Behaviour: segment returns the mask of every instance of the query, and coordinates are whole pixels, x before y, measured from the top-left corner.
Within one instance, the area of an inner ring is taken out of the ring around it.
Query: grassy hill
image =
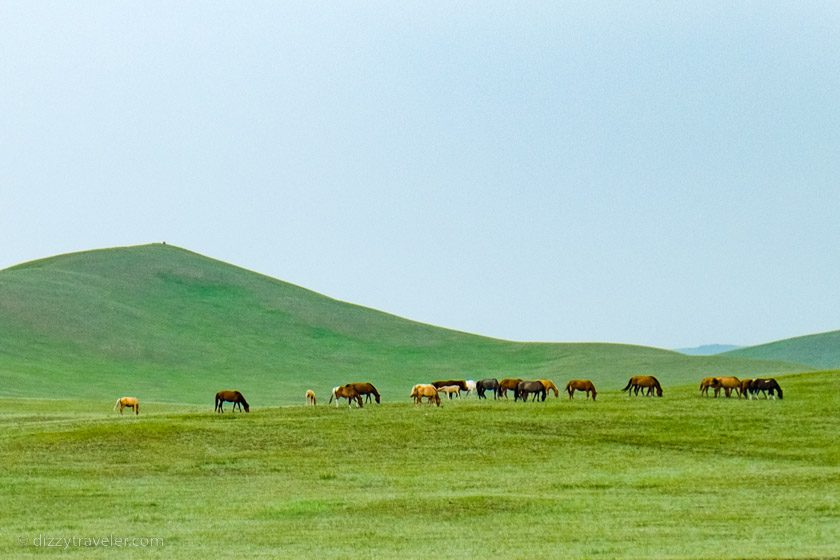
[[[833,331],[824,333],[798,337],[740,349],[725,353],[725,356],[732,357],[765,360],[776,360],[800,363],[816,369],[833,369],[840,368],[840,331]]]
[[[256,405],[299,403],[306,388],[313,388],[323,398],[331,386],[360,379],[375,382],[387,400],[406,400],[411,383],[452,376],[480,379],[489,376],[551,377],[559,382],[578,375],[591,378],[600,388],[621,387],[630,374],[653,373],[667,385],[689,383],[706,374],[765,375],[808,370],[803,366],[776,360],[756,360],[739,357],[691,357],[665,350],[616,344],[533,344],[502,341],[434,327],[344,302],[172,246],[159,244],[70,254],[27,263],[0,271],[0,395],[85,398],[94,399],[132,393],[146,400],[208,404],[218,388],[237,387]]]

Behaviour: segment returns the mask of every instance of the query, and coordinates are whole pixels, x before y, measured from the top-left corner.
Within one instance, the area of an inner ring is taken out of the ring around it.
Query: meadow
[[[602,388],[597,402],[550,397],[544,402],[445,401],[441,408],[411,405],[407,395],[388,394],[381,404],[357,409],[326,407],[323,393],[318,407],[299,405],[253,407],[251,414],[213,414],[211,405],[145,402],[139,416],[112,412],[113,399],[0,398],[0,485],[3,489],[1,555],[10,558],[109,558],[115,556],[145,558],[537,558],[840,558],[840,371],[778,377],[786,393],[783,401],[700,398],[695,383],[665,387],[664,398],[629,397],[615,388]],[[161,538],[145,547],[83,546],[85,538]],[[79,545],[63,546],[61,540],[75,537]]]

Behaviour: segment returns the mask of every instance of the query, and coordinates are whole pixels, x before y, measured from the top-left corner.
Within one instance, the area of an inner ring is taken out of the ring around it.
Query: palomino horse
[[[553,381],[545,379],[540,379],[539,382],[543,384],[547,392],[552,390],[554,393],[556,398],[559,397],[559,392],[558,388]]]
[[[233,390],[224,390],[218,392],[215,397],[215,411],[219,413],[223,413],[223,402],[233,402],[233,410],[234,412],[238,405],[241,412],[244,405],[244,412],[249,413],[249,405],[245,399],[241,392]]]
[[[335,398],[336,407],[339,407],[339,398],[346,398],[348,401],[348,408],[352,405],[353,400],[356,401],[359,408],[363,408],[363,401],[361,396],[353,386],[353,384],[349,384],[342,386],[337,386],[332,389],[331,396],[328,402],[329,405]]]
[[[715,378],[711,377],[702,378],[699,389],[701,395],[708,396],[709,388],[713,387]]]
[[[476,385],[477,394],[479,399],[486,399],[485,393],[488,391],[492,391],[495,400],[496,399],[499,387],[499,381],[494,378],[489,378],[487,379],[483,379],[477,382]]]
[[[432,385],[436,387],[440,393],[441,388],[451,386],[456,386],[459,388],[459,392],[462,391],[467,391],[467,385],[465,380],[441,380],[432,382]],[[449,391],[448,395],[451,400],[453,393]]]
[[[575,391],[581,391],[586,393],[586,398],[589,399],[591,392],[592,400],[596,401],[597,392],[593,383],[589,380],[572,380],[567,383],[565,390],[568,391],[569,399],[572,399]]]
[[[433,402],[439,407],[441,405],[438,390],[433,384],[417,384],[412,389],[410,396],[414,401],[416,405],[421,403],[423,398],[426,398],[429,405]]]
[[[751,398],[757,398],[760,391],[767,398],[767,394],[775,399],[777,393],[779,399],[783,399],[783,393],[781,388],[777,381],[773,378],[764,379],[763,378],[753,379],[749,386],[749,393]]]
[[[499,383],[499,387],[497,391],[499,397],[503,397],[507,398],[507,392],[508,390],[512,391],[516,394],[516,389],[519,383],[522,382],[522,379],[516,378],[504,378]]]
[[[723,388],[726,398],[730,398],[733,390],[735,391],[739,398],[741,398],[740,390],[741,382],[737,377],[733,377],[717,377],[713,378],[714,396],[717,398]]]
[[[313,390],[310,389],[306,391],[305,395],[306,397],[307,405],[312,406],[316,406],[317,402],[316,400],[316,396]]]
[[[448,395],[448,398],[451,399],[453,395],[460,398],[461,388],[457,385],[448,385],[442,386],[437,388],[439,394],[443,394]]]
[[[122,397],[117,400],[114,407],[114,411],[118,408],[121,415],[123,414],[123,410],[127,407],[132,409],[134,411],[135,415],[139,415],[139,400],[135,397],[127,397]]]
[[[380,395],[376,389],[371,383],[367,382],[359,382],[355,383],[349,383],[354,388],[359,395],[366,397],[366,402],[371,402],[371,395],[373,395],[377,404],[381,403],[380,402]]]
[[[651,396],[655,390],[658,397],[662,396],[663,392],[662,388],[658,380],[652,376],[632,376],[622,391],[628,391],[628,395],[630,395],[630,390],[634,391],[636,396],[638,396],[640,389],[648,388],[647,396]]]
[[[539,381],[522,381],[517,386],[515,392],[515,400],[522,399],[524,403],[528,400],[528,396],[532,394],[533,396],[533,400],[537,400],[538,395],[541,401],[545,401],[547,393],[546,387]]]

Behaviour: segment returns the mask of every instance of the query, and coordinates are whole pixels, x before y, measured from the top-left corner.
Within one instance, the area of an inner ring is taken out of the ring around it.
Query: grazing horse
[[[658,397],[662,396],[663,392],[662,388],[658,380],[652,376],[632,376],[622,391],[628,391],[628,395],[630,395],[630,390],[634,391],[636,396],[638,396],[640,389],[648,388],[647,396],[651,396],[655,390]]]
[[[537,380],[544,385],[546,391],[553,391],[555,395],[555,398],[559,397],[559,392],[558,388],[553,381],[544,379]]]
[[[307,405],[312,406],[316,406],[317,402],[316,400],[316,396],[313,390],[310,389],[306,391],[305,395],[306,397]]]
[[[700,390],[700,394],[708,397],[709,388],[713,387],[715,378],[711,377],[702,378],[699,389]]]
[[[509,390],[515,393],[518,385],[523,380],[518,378],[513,379],[511,378],[502,379],[499,383],[499,387],[497,391],[499,397],[503,397],[507,398],[507,391]]]
[[[586,398],[589,399],[591,392],[592,400],[596,401],[597,392],[593,383],[589,380],[572,380],[567,383],[565,390],[568,391],[569,399],[572,399],[575,391],[581,391],[586,393]]]
[[[495,401],[499,388],[499,381],[494,378],[490,378],[486,379],[483,379],[477,382],[476,385],[477,394],[479,399],[486,399],[485,393],[488,391],[492,391]]]
[[[380,395],[376,389],[371,383],[365,382],[359,382],[355,383],[350,383],[360,396],[366,396],[366,402],[371,402],[371,395],[373,395],[377,404],[381,403],[380,402]]]
[[[332,389],[330,398],[328,404],[332,403],[333,399],[335,399],[335,406],[338,407],[340,398],[346,398],[348,401],[348,406],[350,408],[354,399],[357,403],[358,408],[363,408],[363,401],[361,396],[352,384],[348,384],[343,386],[337,386]]]
[[[464,396],[469,397],[472,393],[472,392],[476,390],[476,381],[472,380],[466,380],[466,395]]]
[[[451,399],[453,395],[460,398],[461,388],[457,385],[445,385],[447,386],[438,387],[437,389],[439,394],[444,394],[448,395],[448,398]]]
[[[233,390],[224,390],[218,392],[215,397],[215,411],[219,413],[223,413],[223,402],[234,402],[232,411],[235,411],[238,405],[241,412],[244,405],[244,412],[249,413],[249,405],[245,399],[241,392]]]
[[[441,405],[438,390],[433,384],[417,384],[412,389],[410,396],[414,401],[416,405],[420,404],[423,398],[427,399],[429,406],[433,401],[438,407]]]
[[[457,386],[460,391],[467,391],[467,384],[465,380],[440,380],[432,382],[432,385],[436,387],[440,391],[442,387],[453,386]],[[451,391],[448,395],[451,400],[452,396]]]
[[[529,395],[533,394],[533,400],[537,400],[538,395],[541,401],[545,401],[547,395],[547,391],[545,385],[539,381],[523,381],[518,383],[514,394],[515,396],[515,401],[521,398],[525,402],[527,401]]]
[[[751,381],[749,388],[751,398],[757,398],[759,391],[767,398],[768,394],[775,400],[777,392],[779,399],[783,399],[783,393],[781,388],[777,381],[773,378],[764,379],[759,378]]]
[[[737,393],[739,398],[741,398],[740,390],[741,382],[737,377],[728,377],[717,377],[713,378],[714,396],[717,398],[723,388],[726,398],[730,398],[733,390]]]
[[[739,386],[740,393],[744,398],[749,399],[749,387],[753,379],[741,379],[740,384],[740,388]]]
[[[127,407],[132,409],[134,411],[135,415],[139,415],[139,400],[135,397],[129,397],[125,396],[127,397],[122,397],[117,400],[114,407],[114,411],[118,408],[121,415],[123,414],[123,410]]]

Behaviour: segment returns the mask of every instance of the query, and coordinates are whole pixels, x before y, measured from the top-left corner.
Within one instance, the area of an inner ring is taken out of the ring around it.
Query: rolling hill
[[[592,378],[602,391],[621,388],[628,375],[644,372],[656,374],[666,385],[692,383],[703,374],[767,375],[804,371],[809,368],[779,360],[759,360],[738,356],[689,357],[672,351],[636,346],[596,343],[578,344],[514,343],[439,328],[340,301],[170,245],[156,244],[69,254],[26,263],[0,271],[0,396],[104,399],[132,393],[149,400],[192,403],[211,403],[213,393],[220,388],[239,387],[256,405],[299,403],[306,388],[312,387],[323,397],[333,385],[354,380],[372,380],[389,400],[406,400],[411,383],[451,376],[474,378],[493,376],[551,377],[558,381],[577,376]]]
[[[840,331],[833,331],[824,333],[802,336],[736,350],[724,353],[725,356],[732,357],[765,360],[776,360],[792,362],[803,364],[815,369],[823,370],[840,368]]]

